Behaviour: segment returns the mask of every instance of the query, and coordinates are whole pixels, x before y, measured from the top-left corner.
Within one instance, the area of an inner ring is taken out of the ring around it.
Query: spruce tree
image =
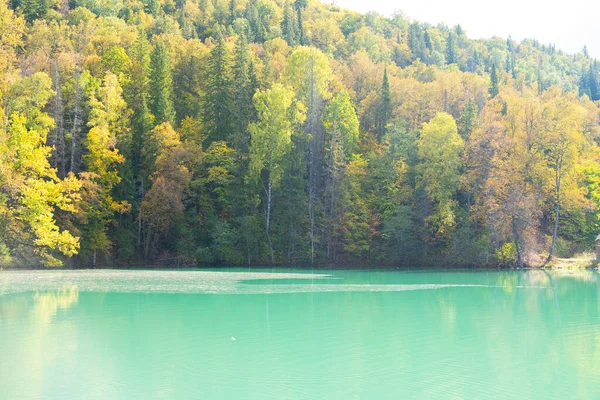
[[[429,51],[433,51],[433,45],[431,40],[431,36],[429,32],[429,31],[426,30],[424,33],[424,38],[425,46]]]
[[[387,130],[387,126],[391,117],[392,106],[391,105],[391,95],[388,76],[387,68],[385,68],[383,77],[381,93],[381,107],[379,113],[378,132],[378,136],[380,140],[383,138]]]
[[[147,135],[153,127],[153,119],[151,114],[149,105],[150,95],[150,82],[149,77],[151,69],[150,47],[144,28],[140,26],[137,39],[133,50],[130,76],[135,77],[127,87],[127,99],[133,112],[132,119],[132,130],[131,155],[134,174],[135,179],[143,175],[144,165],[141,154],[144,141]]]
[[[47,13],[50,8],[50,2],[47,0],[24,0],[20,3],[22,4],[23,14],[27,22],[32,22],[36,19],[45,17]]]
[[[419,59],[424,60],[425,50],[426,46],[423,34],[418,24],[413,23],[409,26],[408,37],[408,45],[410,49],[414,59]]]
[[[456,64],[458,62],[457,49],[455,34],[451,31],[448,36],[447,42],[446,45],[446,61],[448,65],[452,64]]]
[[[298,23],[297,24],[298,33],[297,36],[297,40],[298,44],[303,45],[308,45],[305,35],[303,21],[303,11],[308,5],[308,0],[296,0],[294,4],[295,8],[296,8],[297,18]]]
[[[248,22],[250,33],[249,41],[254,42],[261,43],[265,41],[266,35],[266,28],[262,20],[256,0],[249,0],[246,10],[246,18]]]
[[[155,118],[155,124],[167,122],[174,124],[175,114],[173,102],[173,84],[171,67],[165,45],[160,42],[156,44],[151,56],[152,66],[150,73],[150,88],[151,110]]]
[[[281,24],[281,29],[283,36],[290,46],[294,46],[297,42],[296,28],[294,19],[293,10],[289,3],[290,2],[286,2],[284,10],[283,20]]]
[[[208,137],[209,141],[222,140],[226,140],[231,136],[232,122],[232,89],[231,66],[228,51],[226,47],[224,39],[220,32],[217,32],[217,41],[215,46],[211,51],[207,61],[207,68],[206,75],[207,79],[205,95],[203,101],[203,116],[204,122],[208,130]]]
[[[236,0],[230,0],[229,7],[229,23],[232,24],[235,20],[237,16],[236,15]]]
[[[491,98],[495,98],[499,93],[499,79],[498,77],[496,64],[494,63],[492,66],[490,76],[490,86],[488,90],[489,93]]]
[[[589,92],[589,96],[591,100],[596,101],[600,99],[600,89],[598,81],[598,73],[596,65],[596,61],[590,65],[587,76],[587,87]]]
[[[241,34],[234,52],[233,73],[233,93],[232,104],[234,112],[232,114],[232,125],[230,141],[235,149],[244,153],[248,150],[248,142],[247,127],[254,110],[252,100],[255,90],[255,83],[251,80],[255,80],[253,68],[249,55],[248,46],[245,36]]]
[[[540,95],[544,92],[545,88],[544,85],[543,78],[541,70],[541,61],[538,66],[537,73],[538,93]]]

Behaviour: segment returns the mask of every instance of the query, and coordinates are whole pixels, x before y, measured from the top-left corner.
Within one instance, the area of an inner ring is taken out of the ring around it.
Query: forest
[[[249,265],[425,266],[430,265],[495,267],[541,265],[557,257],[568,257],[591,250],[600,231],[599,68],[585,48],[573,55],[534,40],[516,41],[510,38],[470,39],[463,28],[414,22],[399,12],[388,18],[374,12],[363,14],[310,0],[0,0],[0,237],[0,266]]]

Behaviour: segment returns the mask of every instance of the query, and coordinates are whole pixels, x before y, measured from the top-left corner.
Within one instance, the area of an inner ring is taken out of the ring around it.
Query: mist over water
[[[118,398],[126,399],[181,398],[255,399],[508,398],[600,398],[600,280],[597,272],[562,274],[539,272],[380,272],[370,271],[294,272],[238,270],[224,271],[44,271],[0,272],[0,399]]]

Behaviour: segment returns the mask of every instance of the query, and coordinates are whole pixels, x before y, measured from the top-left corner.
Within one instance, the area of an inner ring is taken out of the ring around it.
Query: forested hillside
[[[0,1],[0,246],[0,265],[112,265],[158,263],[178,265],[256,264],[419,265],[539,265],[553,256],[566,256],[591,249],[599,227],[600,186],[598,66],[585,50],[574,56],[530,39],[519,43],[509,38],[470,40],[463,28],[412,22],[401,14],[386,18],[373,12],[365,15],[308,0],[29,0]]]

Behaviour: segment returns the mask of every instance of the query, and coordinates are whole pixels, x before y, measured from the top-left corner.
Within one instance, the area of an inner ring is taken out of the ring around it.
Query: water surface
[[[0,399],[385,399],[389,398],[524,399],[600,399],[600,280],[597,272],[562,273],[530,272],[443,272],[293,271],[243,270],[219,271],[48,271],[0,272]]]

